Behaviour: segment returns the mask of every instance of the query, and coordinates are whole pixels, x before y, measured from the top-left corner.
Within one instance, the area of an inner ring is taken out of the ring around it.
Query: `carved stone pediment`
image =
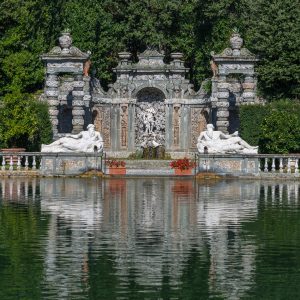
[[[147,48],[144,52],[139,55],[138,56],[139,60],[138,65],[143,66],[143,65],[148,66],[154,66],[156,65],[161,66],[165,64],[163,60],[164,56],[164,54],[157,51],[158,50]]]

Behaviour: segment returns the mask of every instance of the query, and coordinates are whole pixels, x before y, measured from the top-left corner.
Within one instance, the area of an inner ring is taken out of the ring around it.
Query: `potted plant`
[[[106,165],[108,166],[109,170],[109,174],[112,175],[125,175],[126,173],[126,162],[121,160],[112,159],[108,159],[107,161],[106,159]]]
[[[195,166],[195,162],[185,157],[186,158],[174,160],[170,164],[171,168],[174,169],[175,173],[175,175],[192,175],[192,170]]]

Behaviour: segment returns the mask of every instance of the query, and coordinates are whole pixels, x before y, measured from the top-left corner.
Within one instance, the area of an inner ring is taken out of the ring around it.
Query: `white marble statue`
[[[153,133],[154,121],[154,114],[156,113],[154,108],[153,107],[149,107],[143,115],[143,122],[145,126],[145,132],[146,134],[150,134]]]
[[[258,148],[250,145],[238,136],[238,132],[237,131],[232,134],[225,134],[220,131],[214,131],[214,126],[211,124],[207,124],[207,130],[201,132],[198,138],[197,146],[199,153],[209,153],[207,154],[215,153],[224,154],[228,153],[245,154],[258,154]]]
[[[52,143],[48,145],[42,144],[41,152],[97,152],[99,153],[103,151],[103,140],[101,134],[95,130],[95,126],[92,124],[87,125],[87,131],[83,131],[78,134],[67,134],[63,137]]]

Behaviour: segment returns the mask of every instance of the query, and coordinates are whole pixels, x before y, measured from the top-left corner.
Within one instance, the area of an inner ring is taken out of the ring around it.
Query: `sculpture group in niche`
[[[136,144],[142,147],[145,145],[152,144],[165,145],[165,107],[163,103],[164,102],[156,101],[153,102],[143,102],[137,103],[136,108]]]
[[[228,154],[232,153],[241,154],[258,154],[258,147],[252,146],[239,137],[237,131],[232,134],[226,134],[220,131],[214,131],[214,126],[211,124],[207,124],[207,130],[201,132],[198,139],[197,148],[200,153],[206,153],[206,150],[209,154],[213,153]]]
[[[85,153],[96,152],[101,153],[103,150],[103,140],[101,134],[95,130],[95,127],[92,123],[87,126],[88,131],[83,131],[78,134],[67,134],[63,137],[52,143],[48,145],[42,144],[41,152],[87,152]]]

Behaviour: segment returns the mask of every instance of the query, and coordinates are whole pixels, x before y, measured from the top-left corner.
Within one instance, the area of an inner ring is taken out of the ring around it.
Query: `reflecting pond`
[[[243,181],[234,180],[208,181],[195,181],[191,179],[159,178],[122,179],[32,178],[1,178],[0,183],[0,299],[195,299],[296,299],[300,297],[300,219],[299,182]]]

